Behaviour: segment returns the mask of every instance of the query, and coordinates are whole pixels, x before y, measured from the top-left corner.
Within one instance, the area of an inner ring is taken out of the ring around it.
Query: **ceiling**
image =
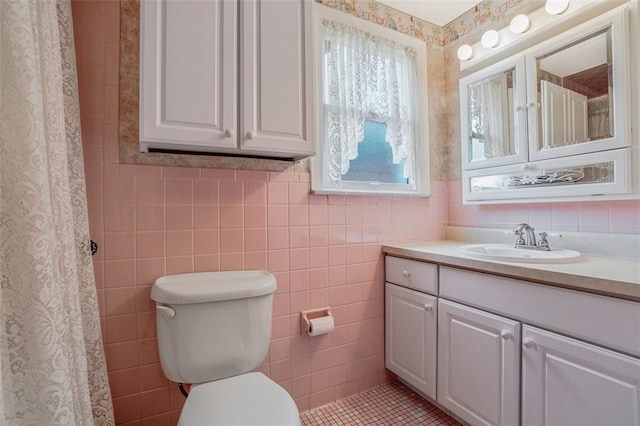
[[[442,26],[449,23],[481,2],[477,0],[375,0],[378,2],[437,25]]]

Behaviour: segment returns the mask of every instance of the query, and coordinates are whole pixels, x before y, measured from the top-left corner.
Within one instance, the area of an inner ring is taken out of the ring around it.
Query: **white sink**
[[[531,263],[569,263],[577,261],[580,257],[581,253],[573,250],[563,249],[553,249],[550,251],[545,251],[533,249],[517,248],[510,244],[470,244],[459,247],[460,251],[470,256],[478,258],[492,260]]]

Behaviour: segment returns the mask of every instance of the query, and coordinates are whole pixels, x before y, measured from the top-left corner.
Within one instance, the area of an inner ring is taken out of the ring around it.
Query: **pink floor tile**
[[[370,390],[366,392],[343,399],[317,409],[301,413],[301,426],[319,425],[323,426],[334,425],[460,425],[457,421],[423,398],[399,382],[393,382],[387,385]]]

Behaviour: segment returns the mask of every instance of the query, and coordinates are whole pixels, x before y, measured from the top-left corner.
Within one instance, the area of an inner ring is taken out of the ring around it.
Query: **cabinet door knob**
[[[228,138],[233,138],[234,136],[234,131],[231,129],[225,129],[224,134],[225,137]]]
[[[529,108],[533,108],[537,106],[537,102],[535,101],[530,101],[527,103],[527,107]]]
[[[515,107],[515,111],[519,112],[524,110],[524,109],[523,105],[518,105]]]
[[[246,134],[246,138],[249,140],[253,140],[254,138],[254,133],[251,131],[247,131]]]
[[[431,311],[433,308],[434,307],[430,304],[428,303],[424,305],[424,309],[427,311]]]
[[[503,339],[507,340],[511,338],[512,334],[509,330],[502,330],[500,334]]]
[[[402,274],[404,277],[408,277],[410,276],[410,272],[406,270],[404,270],[403,269]]]
[[[523,340],[523,346],[526,348],[533,348],[535,345],[535,343],[533,339],[531,338],[526,338],[524,339]]]

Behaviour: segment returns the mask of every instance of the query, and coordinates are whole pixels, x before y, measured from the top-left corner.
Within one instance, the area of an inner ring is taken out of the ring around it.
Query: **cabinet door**
[[[385,363],[387,368],[432,399],[436,399],[436,390],[437,298],[393,284],[386,283],[385,316]]]
[[[533,162],[526,165],[514,165],[466,171],[463,174],[463,198],[464,202],[493,203],[500,202],[519,203],[523,202],[530,203],[534,199],[544,201],[553,201],[561,197],[580,197],[585,200],[591,197],[600,197],[606,194],[625,194],[632,190],[631,179],[632,149],[626,148]],[[569,183],[580,183],[573,186]]]
[[[141,0],[140,125],[141,150],[145,151],[151,148],[204,151],[237,150],[237,3],[233,0],[193,1],[159,0]]]
[[[508,319],[462,305],[439,299],[438,362],[438,402],[466,421],[472,424],[501,425],[514,425],[519,423],[519,393],[520,323]]]
[[[278,152],[290,153],[293,157],[315,154],[312,126],[313,109],[312,98],[312,79],[311,2],[304,0],[247,0],[240,2],[241,14],[241,44],[243,49],[241,57],[241,105],[240,141],[242,149],[268,156]]]
[[[523,383],[522,414],[523,424],[529,425],[640,425],[640,360],[529,326],[523,326],[523,362],[522,377]]]
[[[525,162],[528,156],[526,119],[524,57],[518,56],[495,64],[461,79],[459,84],[460,92],[461,118],[462,159],[464,170],[469,170]]]
[[[621,148],[631,144],[631,121],[629,115],[629,95],[628,10],[613,11],[578,26],[533,48],[526,57],[528,122],[530,151],[529,162]],[[545,85],[553,87],[552,98],[555,102],[545,98]],[[561,98],[565,104],[563,109],[560,105]],[[569,91],[559,92],[555,89],[565,89]],[[548,124],[555,120],[555,125]]]

